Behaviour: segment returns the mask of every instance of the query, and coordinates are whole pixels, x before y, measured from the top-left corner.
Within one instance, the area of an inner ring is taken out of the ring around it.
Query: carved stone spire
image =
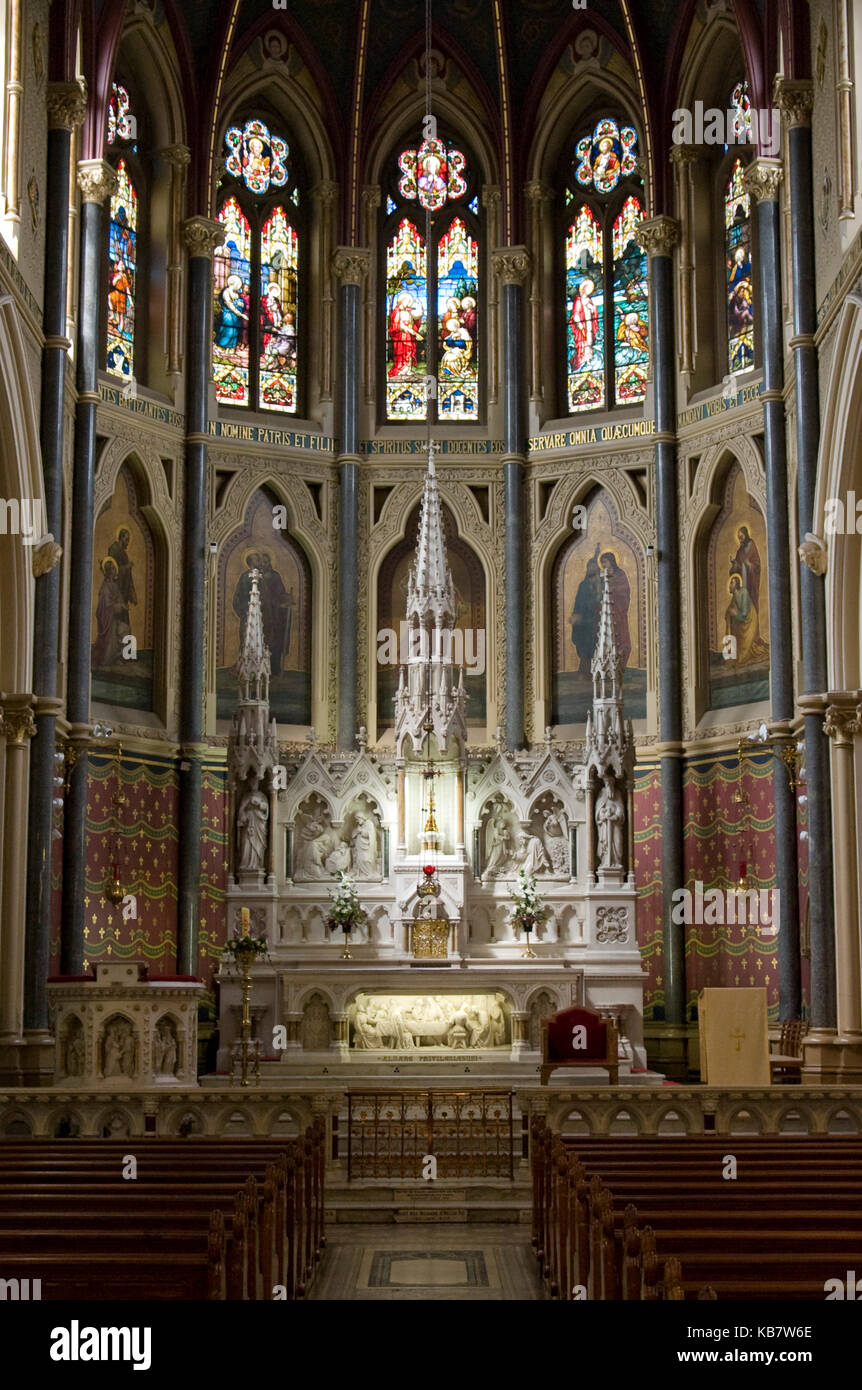
[[[271,667],[269,650],[264,641],[262,614],[258,584],[260,572],[254,568],[251,572],[251,588],[242,649],[235,669],[243,699],[268,701],[268,690]],[[250,692],[253,683],[256,693],[252,696]]]
[[[395,699],[395,740],[398,757],[408,736],[416,753],[421,751],[430,732],[435,736],[439,751],[445,753],[453,735],[462,753],[466,742],[466,692],[462,677],[456,680],[454,659],[456,610],[454,586],[447,556],[433,450],[430,446],[416,554],[408,581],[406,621],[402,628],[402,645],[406,637],[407,651],[402,650],[398,689]]]
[[[241,651],[235,669],[239,691],[239,698],[234,714],[228,752],[229,769],[235,785],[244,780],[251,770],[260,777],[279,761],[275,719],[270,720],[269,703],[270,651],[265,645],[259,587],[260,572],[255,568],[251,573],[251,587]]]
[[[610,770],[619,778],[628,770],[633,754],[633,738],[630,722],[624,720],[622,685],[623,661],[617,638],[611,586],[611,569],[605,566],[602,577],[603,587],[596,646],[591,665],[594,689],[592,711],[587,720],[585,758],[587,768],[594,768],[601,777]]]

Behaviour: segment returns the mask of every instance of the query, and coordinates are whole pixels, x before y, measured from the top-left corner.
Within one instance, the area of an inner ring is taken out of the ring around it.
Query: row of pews
[[[0,1141],[0,1280],[19,1280],[41,1280],[41,1299],[226,1300],[305,1297],[325,1246],[324,1222],[325,1122],[319,1116],[300,1139],[165,1139]]]
[[[561,1138],[539,1116],[532,1121],[533,1239],[540,1270],[552,1297],[564,1299],[825,1299],[829,1279],[844,1282],[847,1270],[862,1269],[862,1136],[733,1136]]]

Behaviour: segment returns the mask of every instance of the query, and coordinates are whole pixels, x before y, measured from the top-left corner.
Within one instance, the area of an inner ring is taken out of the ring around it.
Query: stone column
[[[59,554],[42,554],[40,547],[35,586],[33,657],[33,686],[35,694],[36,733],[31,746],[28,824],[24,1026],[34,1043],[49,1038],[49,1017],[46,983],[49,970],[51,922],[51,869],[56,736],[56,720],[63,702],[56,697],[60,619],[60,581]],[[73,131],[84,119],[87,98],[77,83],[55,83],[48,86],[48,145],[46,199],[45,275],[43,327],[45,338],[42,366],[40,432],[47,531],[60,543],[63,533],[63,462],[65,431],[64,397],[69,341],[65,336],[69,243],[69,193]]]
[[[525,185],[525,196],[530,209],[530,240],[534,271],[531,280],[530,305],[530,400],[541,401],[544,396],[542,361],[542,337],[544,301],[544,238],[546,231],[549,205],[553,198],[553,189],[540,181],[532,181]]]
[[[784,167],[778,159],[757,159],[745,171],[744,184],[757,203],[759,243],[758,267],[760,328],[763,351],[763,400],[767,502],[766,514],[769,596],[769,627],[772,709],[770,740],[774,751],[773,770],[773,796],[775,813],[776,880],[780,898],[780,917],[778,941],[780,1019],[799,1018],[801,1010],[801,967],[799,929],[797,832],[795,793],[782,755],[789,752],[795,740],[791,725],[794,713],[789,530],[783,364],[782,291],[781,287],[779,189]]]
[[[527,1032],[529,1017],[529,1013],[525,1011],[517,1011],[513,1010],[511,1014],[512,1028],[512,1049],[511,1060],[521,1060],[524,1053],[529,1051],[529,1042]]]
[[[464,841],[464,768],[460,765],[456,771],[456,851],[460,851],[463,856],[465,846]]]
[[[803,695],[799,701],[804,717],[806,783],[809,847],[809,906],[812,1028],[831,1033],[836,1023],[835,966],[835,906],[833,896],[833,851],[828,738],[823,730],[822,701],[808,707],[803,697],[828,690],[825,599],[825,553],[820,551],[814,564],[801,564],[799,590],[803,668]],[[812,82],[777,78],[774,91],[787,141],[791,231],[794,334],[791,340],[795,377],[798,536],[800,547],[814,528],[814,501],[820,433],[817,351],[814,342],[816,323],[811,122]]]
[[[338,247],[333,255],[332,266],[339,283],[340,328],[338,338],[340,395],[336,417],[339,440],[338,589],[338,706],[337,747],[345,751],[353,749],[357,731],[359,560],[358,549],[360,458],[358,451],[360,356],[360,318],[362,287],[369,270],[370,252],[367,248]]]
[[[65,808],[63,850],[63,895],[60,972],[80,975],[84,966],[85,824],[88,782],[86,753],[89,744],[91,625],[96,427],[98,401],[97,372],[101,359],[101,297],[104,244],[104,203],[117,188],[114,168],[100,159],[78,162],[78,184],[82,193],[80,252],[80,288],[77,357],[77,400],[75,427],[70,556],[70,605],[67,666],[67,714],[71,747]]]
[[[404,761],[400,760],[396,764],[397,792],[397,851],[403,854],[406,850],[406,814],[405,785],[406,773]]]
[[[182,224],[186,174],[191,157],[190,149],[182,144],[164,148],[161,152],[161,158],[171,167],[171,200],[170,204],[166,302],[168,355],[167,369],[168,375],[179,375],[182,367],[182,254],[183,245]]]
[[[28,743],[35,731],[29,696],[5,697],[0,732],[5,740],[5,770],[2,857],[2,895],[0,899],[0,956],[4,965],[0,977],[0,1072],[14,1079],[21,1059],[15,1057],[22,1041],[24,989],[26,866],[25,836],[28,770]]]
[[[332,291],[331,251],[332,241],[333,211],[338,190],[338,184],[330,180],[323,180],[312,189],[312,198],[317,206],[320,232],[321,300],[320,344],[320,400],[328,403],[332,398],[332,349],[334,298]]]
[[[215,248],[224,241],[224,230],[219,222],[199,215],[185,221],[182,230],[188,254],[188,329],[186,351],[186,434],[182,625],[182,665],[180,716],[179,847],[177,928],[177,973],[197,975],[201,838],[202,828],[202,761],[204,754],[204,648],[206,577],[208,393],[212,334],[212,259]]]
[[[654,387],[657,532],[657,565],[660,743],[656,751],[659,758],[662,806],[662,906],[665,988],[665,1018],[667,1023],[679,1027],[686,1023],[685,928],[672,922],[673,892],[685,884],[683,857],[681,647],[679,532],[677,477],[675,379],[676,368],[673,299],[673,250],[680,238],[679,222],[663,214],[640,223],[635,237],[649,257],[652,298],[652,366]]]
[[[837,1024],[840,1043],[848,1042],[858,1047],[862,1042],[862,944],[860,940],[859,887],[857,856],[857,791],[855,775],[855,739],[862,731],[862,706],[857,706],[862,692],[830,693],[824,726],[826,735],[833,738],[833,822],[835,861],[835,909],[838,926],[836,946],[837,988]],[[812,889],[817,886],[812,878]]]
[[[524,595],[525,591],[524,550],[525,540],[523,482],[526,445],[522,360],[523,287],[530,270],[530,257],[524,246],[497,249],[492,254],[495,273],[500,282],[500,331],[502,338],[503,438],[503,460],[505,536],[506,743],[510,749],[521,749],[525,743],[524,635]]]
[[[680,216],[679,292],[680,297],[679,316],[679,368],[687,389],[693,370],[693,288],[694,278],[692,223],[692,165],[698,156],[696,150],[689,146],[680,145],[673,148],[670,155],[671,163],[675,166],[677,179],[677,204]]]

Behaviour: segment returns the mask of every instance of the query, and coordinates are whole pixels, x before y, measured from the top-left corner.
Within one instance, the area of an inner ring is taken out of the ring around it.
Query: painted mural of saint
[[[570,619],[571,625],[571,638],[579,658],[579,671],[588,674],[596,643],[601,602],[602,582],[598,561],[600,545],[597,544],[593,555],[587,562],[585,575],[578,587]]]
[[[758,613],[760,609],[760,592],[761,562],[757,546],[747,527],[743,525],[737,530],[738,548],[735,554],[730,557],[730,575],[739,574],[743,586],[747,591]]]
[[[106,557],[101,563],[102,581],[99,592],[96,616],[96,638],[92,645],[91,659],[94,670],[122,664],[124,653],[124,640],[130,633],[128,607],[120,586],[117,563],[110,557]]]
[[[732,573],[728,586],[730,598],[725,615],[726,633],[735,639],[735,655],[733,659],[737,666],[750,665],[768,660],[768,646],[760,636],[758,611],[739,573]]]
[[[128,548],[131,538],[130,531],[122,526],[117,532],[115,539],[108,548],[108,554],[116,563],[118,574],[118,582],[120,590],[126,605],[132,604],[137,605],[138,601],[133,578],[133,564],[128,555]]]

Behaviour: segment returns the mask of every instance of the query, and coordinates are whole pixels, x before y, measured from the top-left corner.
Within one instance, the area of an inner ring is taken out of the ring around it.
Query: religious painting
[[[568,231],[566,241],[567,407],[570,414],[601,407],[605,393],[603,242],[602,231],[591,209],[583,203]]]
[[[453,659],[456,665],[463,663],[467,700],[466,719],[469,727],[484,727],[486,715],[487,650],[485,576],[479,559],[466,542],[458,536],[454,520],[446,505],[441,506],[447,554],[454,587],[457,615],[453,640]],[[377,663],[377,708],[378,726],[381,731],[394,723],[394,700],[398,685],[400,665],[407,663],[408,651],[406,604],[409,572],[415,558],[420,512],[418,505],[408,520],[405,538],[390,551],[381,567],[378,583],[377,624],[379,650],[386,659]],[[382,636],[393,632],[398,652]],[[398,660],[388,660],[390,655],[397,656]]]
[[[768,700],[770,694],[769,609],[766,563],[766,532],[763,514],[749,494],[741,467],[734,463],[725,479],[721,510],[710,531],[706,559],[709,602],[709,708],[716,709]]]
[[[635,720],[646,716],[646,648],[643,555],[639,543],[619,520],[614,503],[606,492],[600,490],[588,501],[584,524],[558,554],[552,577],[552,724],[584,724],[593,700],[592,659],[596,649],[603,584],[603,570],[609,570],[616,639],[623,665],[623,692],[626,716]]]
[[[275,500],[262,488],[253,495],[243,527],[226,543],[220,556],[217,625],[217,718],[231,720],[239,695],[235,667],[242,649],[252,587],[253,572],[257,570],[264,640],[270,654],[270,714],[281,723],[308,725],[311,720],[311,578],[309,564],[299,545],[285,531],[273,528]]]
[[[137,289],[137,272],[138,198],[125,160],[120,159],[116,168],[117,188],[110,201],[108,260],[108,276],[109,280],[106,361],[107,371],[128,381],[134,377],[134,344]]]
[[[296,411],[297,391],[297,296],[299,257],[298,237],[282,206],[278,206],[268,215],[261,232],[260,287],[261,352],[259,361],[260,379],[260,405],[262,409],[292,413]]]
[[[428,302],[426,248],[424,239],[410,220],[403,218],[386,247],[386,411],[388,419],[396,422],[425,420],[427,406],[424,381],[427,373],[427,316]]]
[[[94,559],[91,614],[91,699],[97,703],[144,711],[153,710],[154,676],[154,609],[155,559],[152,533],[140,509],[134,477],[126,464],[119,471],[114,495],[96,520],[94,531]]]

